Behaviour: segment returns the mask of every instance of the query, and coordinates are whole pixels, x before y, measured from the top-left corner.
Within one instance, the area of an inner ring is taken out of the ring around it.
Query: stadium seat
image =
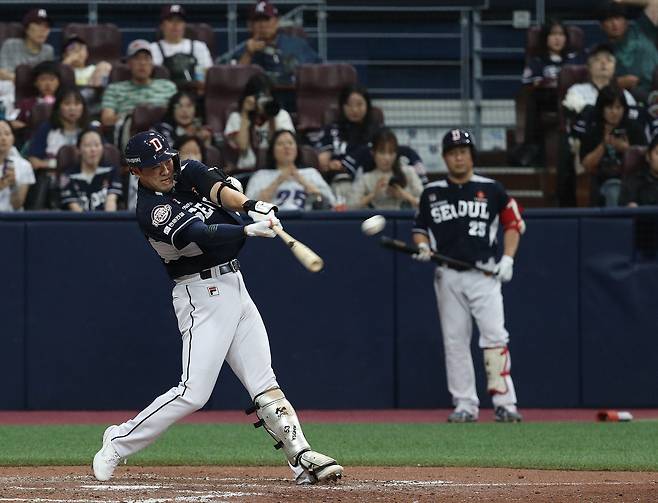
[[[631,175],[646,166],[646,156],[647,148],[646,146],[632,145],[624,154],[622,169],[623,177]]]
[[[207,145],[204,147],[205,153],[204,151],[205,162],[208,166],[213,167],[218,167],[223,168],[223,165],[221,151],[216,147],[212,145]]]
[[[527,61],[534,57],[539,56],[540,48],[540,38],[541,26],[532,26],[527,30],[525,54],[526,61]],[[584,48],[585,38],[583,30],[579,27],[575,26],[566,26],[566,30],[569,38],[569,44],[568,48],[570,52],[581,52]]]
[[[131,76],[130,70],[127,64],[123,63],[118,63],[113,65],[109,80],[112,82],[116,82],[121,81],[130,80]],[[170,75],[168,69],[163,66],[155,65],[153,69],[152,78],[169,79]]]
[[[7,38],[19,38],[23,37],[24,31],[22,24],[17,22],[0,22],[0,46]]]
[[[235,106],[248,80],[254,75],[262,72],[261,66],[253,65],[217,65],[209,68],[206,75],[205,98],[205,112],[206,122],[214,132],[222,133],[231,106]]]
[[[15,100],[18,104],[22,99],[37,95],[37,91],[33,84],[32,75],[32,65],[23,64],[16,67],[15,72]],[[75,87],[75,76],[73,70],[67,65],[58,64],[58,66],[61,77],[60,87]]]
[[[148,130],[161,121],[166,112],[167,108],[162,106],[156,106],[149,104],[140,104],[135,107],[132,114],[131,135],[133,135],[139,132]]]
[[[337,103],[339,94],[344,86],[358,82],[356,70],[351,64],[319,64],[317,65],[300,65],[296,70],[297,114],[297,129],[302,132],[321,128],[324,124],[326,110]]]
[[[66,40],[72,35],[77,35],[84,39],[88,47],[89,63],[96,63],[100,61],[116,62],[122,58],[122,37],[119,28],[115,25],[110,23],[94,25],[75,23],[71,23],[66,25],[62,31],[62,39]]]
[[[66,172],[79,163],[79,153],[77,147],[74,145],[66,145],[59,148],[57,155],[57,174],[59,175]],[[116,167],[121,170],[121,154],[117,147],[108,143],[104,143],[103,148],[103,156],[101,164],[109,164]]]
[[[317,153],[315,149],[309,145],[301,145],[301,161],[304,167],[312,167],[319,170],[319,162]]]

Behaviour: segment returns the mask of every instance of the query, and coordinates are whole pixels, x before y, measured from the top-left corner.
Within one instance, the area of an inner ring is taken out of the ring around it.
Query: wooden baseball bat
[[[322,270],[324,265],[323,259],[308,247],[294,238],[279,226],[275,225],[272,229],[286,244],[301,264],[307,269],[312,272],[318,272]]]
[[[488,270],[471,263],[452,258],[432,251],[431,260],[439,264],[452,265],[459,268],[470,269],[474,269],[489,275],[493,273]],[[418,248],[414,245],[409,244],[401,240],[394,239],[383,235],[380,239],[381,246],[408,254],[414,254],[418,253]]]

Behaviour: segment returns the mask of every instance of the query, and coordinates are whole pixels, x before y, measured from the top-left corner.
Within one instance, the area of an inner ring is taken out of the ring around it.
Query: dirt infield
[[[135,503],[204,502],[242,503],[251,502],[405,502],[551,502],[654,502],[658,493],[658,473],[628,472],[576,472],[504,469],[405,467],[401,468],[377,467],[348,467],[343,481],[330,485],[297,487],[292,482],[287,468],[257,467],[144,467],[128,466],[119,468],[110,483],[98,483],[88,467],[38,467],[0,468],[0,502],[69,503],[95,502],[110,503],[131,502]]]

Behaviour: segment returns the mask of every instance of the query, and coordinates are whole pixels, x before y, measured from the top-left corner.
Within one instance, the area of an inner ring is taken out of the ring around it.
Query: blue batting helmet
[[[452,129],[445,134],[442,141],[442,152],[445,153],[454,148],[462,146],[469,146],[473,154],[475,150],[475,144],[471,133],[463,129]]]
[[[166,138],[158,132],[150,131],[145,131],[134,135],[128,142],[125,148],[124,155],[126,161],[129,167],[134,168],[151,168],[178,155],[176,151],[171,148]]]

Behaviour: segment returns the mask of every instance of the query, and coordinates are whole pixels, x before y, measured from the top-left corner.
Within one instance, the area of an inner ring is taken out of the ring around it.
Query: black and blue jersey
[[[504,188],[500,183],[488,178],[474,174],[466,184],[457,184],[447,179],[429,183],[421,195],[413,232],[423,234],[429,238],[431,247],[436,252],[453,258],[472,263],[486,263],[495,258],[497,253],[497,237],[500,221],[500,214],[506,207],[510,199]]]
[[[89,175],[82,172],[79,165],[70,171],[60,176],[60,189],[61,205],[66,209],[70,203],[77,203],[85,211],[104,211],[108,194],[115,194],[120,199],[123,193],[121,180],[116,168],[112,166],[101,166],[97,167],[94,173]]]
[[[236,258],[245,241],[245,234],[239,233],[239,238],[213,245],[201,245],[188,239],[184,230],[194,222],[201,221],[207,225],[220,224],[243,226],[243,221],[239,213],[225,209],[204,197],[197,189],[196,180],[207,175],[210,170],[214,170],[197,161],[190,160],[183,164],[174,187],[170,192],[164,193],[153,191],[139,184],[136,212],[140,228],[153,248],[161,258],[170,276],[174,278],[195,273]]]

